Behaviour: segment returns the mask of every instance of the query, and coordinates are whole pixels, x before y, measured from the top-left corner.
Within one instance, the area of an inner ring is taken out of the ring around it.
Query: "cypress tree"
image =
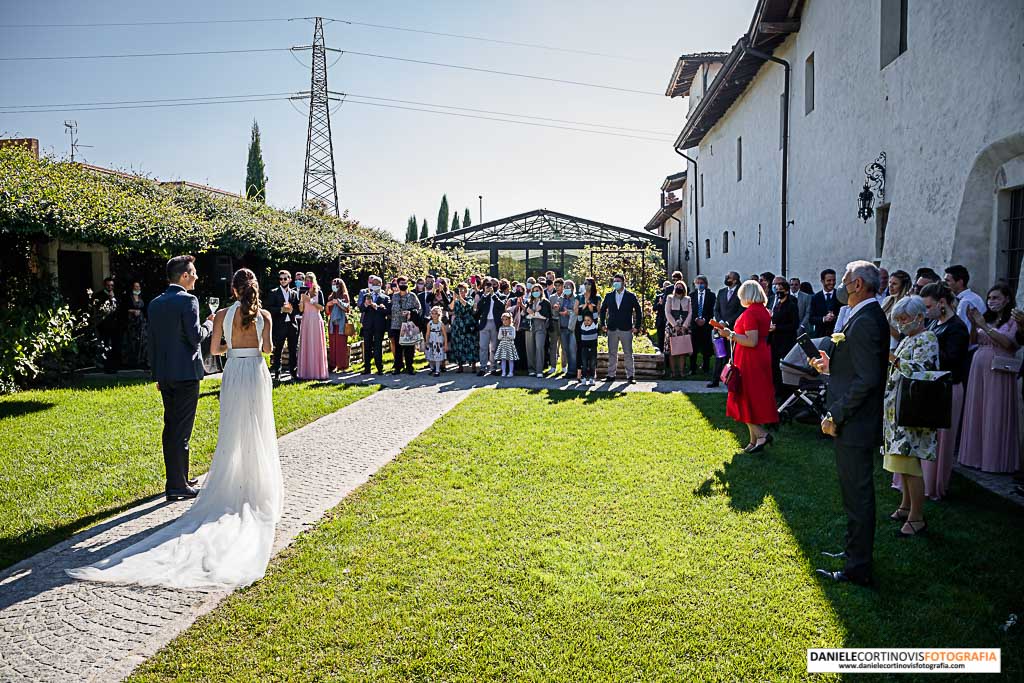
[[[417,216],[413,215],[408,218],[407,225],[406,242],[413,242],[417,240],[418,225]]]
[[[472,225],[471,221],[471,217],[469,208],[467,207],[465,210],[463,219],[462,223],[462,227],[469,227]]]
[[[425,239],[429,236],[427,220],[423,218],[422,228],[420,232],[420,239]]]
[[[448,231],[449,221],[449,207],[446,194],[443,196],[438,215],[437,224],[437,234],[442,234]]]
[[[251,131],[251,140],[248,152],[247,170],[245,186],[247,199],[266,203],[266,186],[265,165],[262,157],[260,137],[258,123],[254,120]]]
[[[457,212],[456,212],[452,219],[451,231],[459,230],[460,228],[459,216]]]

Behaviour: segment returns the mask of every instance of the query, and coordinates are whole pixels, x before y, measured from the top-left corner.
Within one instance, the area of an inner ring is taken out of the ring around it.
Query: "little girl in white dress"
[[[514,362],[519,359],[517,350],[515,345],[516,331],[512,324],[512,315],[505,312],[502,316],[502,326],[498,331],[498,344],[495,356],[496,361],[500,361],[502,370],[501,377],[509,377],[513,376],[514,370]]]
[[[428,324],[425,356],[430,365],[432,377],[439,377],[441,368],[445,362],[448,348],[448,341],[447,332],[441,320],[442,310],[439,306],[434,306],[430,311],[431,319]]]

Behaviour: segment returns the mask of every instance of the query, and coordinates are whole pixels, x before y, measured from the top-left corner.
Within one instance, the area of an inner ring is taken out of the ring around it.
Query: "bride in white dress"
[[[271,320],[268,312],[260,308],[259,287],[253,272],[243,268],[235,273],[231,284],[237,302],[216,314],[210,352],[228,355],[220,391],[220,418],[218,442],[206,482],[194,504],[182,516],[145,539],[90,566],[66,571],[72,578],[91,581],[210,590],[247,586],[263,577],[271,555],[276,524],[281,516],[283,488],[272,402],[272,380],[262,353],[271,353]]]

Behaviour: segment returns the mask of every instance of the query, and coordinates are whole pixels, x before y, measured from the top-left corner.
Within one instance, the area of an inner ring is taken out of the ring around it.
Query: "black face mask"
[[[781,298],[785,298],[788,294],[788,289],[784,287],[780,287],[776,289],[776,294]]]
[[[676,294],[683,294],[684,290],[684,288],[682,287],[676,287],[675,286],[674,291]]]
[[[408,290],[408,285],[406,284],[400,284],[399,286],[399,290],[403,292]]]

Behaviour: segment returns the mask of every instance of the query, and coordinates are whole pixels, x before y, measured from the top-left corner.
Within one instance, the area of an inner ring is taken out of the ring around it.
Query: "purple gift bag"
[[[718,358],[723,359],[729,357],[729,350],[727,341],[723,337],[716,336],[713,340],[715,355]]]

